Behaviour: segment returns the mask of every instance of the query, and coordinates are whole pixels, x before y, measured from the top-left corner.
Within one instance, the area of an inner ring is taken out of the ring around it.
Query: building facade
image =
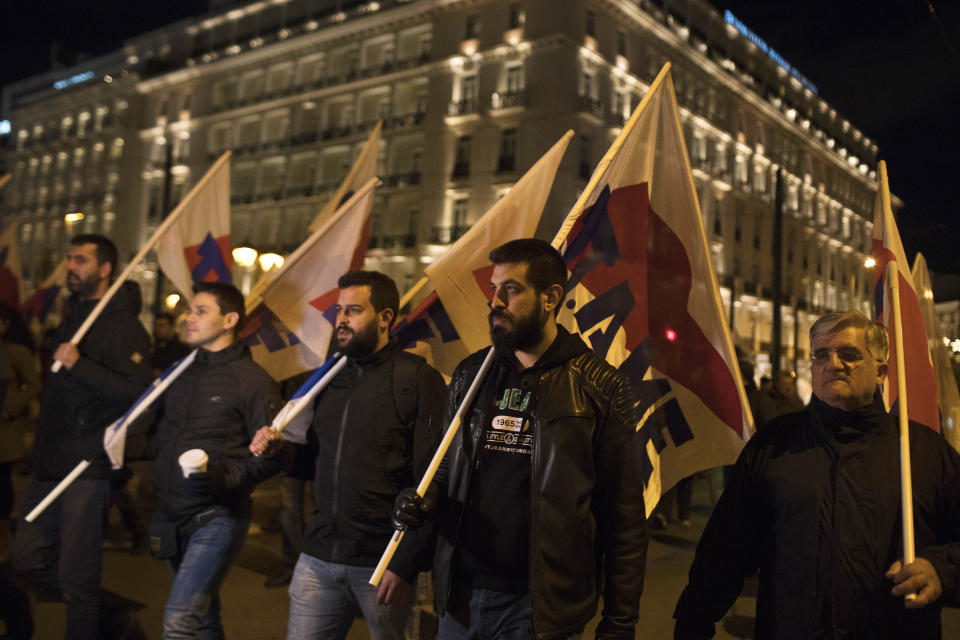
[[[778,169],[783,206],[782,267],[784,366],[805,369],[808,325],[825,310],[859,307],[869,313],[870,272],[863,266],[871,243],[877,146],[818,95],[815,86],[737,19],[700,0],[386,0],[379,2],[284,0],[271,2],[212,2],[210,12],[131,39],[98,67],[33,78],[4,89],[3,117],[13,123],[7,162],[14,176],[2,203],[3,220],[23,214],[22,239],[30,277],[41,278],[61,253],[66,235],[82,229],[114,234],[126,255],[134,253],[172,206],[222,151],[232,149],[232,234],[234,245],[290,252],[306,235],[306,226],[347,171],[375,122],[384,121],[378,172],[384,183],[376,197],[367,265],[393,275],[402,290],[420,278],[423,268],[474,222],[568,129],[576,130],[546,207],[539,235],[551,237],[601,157],[666,60],[670,61],[708,241],[738,345],[755,354],[762,373],[771,341],[774,258],[773,228]],[[138,274],[151,300],[155,265],[147,262]],[[84,219],[67,224],[63,215],[82,210]],[[52,84],[84,76],[56,90]]]

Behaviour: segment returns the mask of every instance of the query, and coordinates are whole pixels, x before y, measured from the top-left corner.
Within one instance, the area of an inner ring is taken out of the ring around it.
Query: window
[[[461,228],[466,226],[467,222],[467,215],[469,207],[469,198],[463,197],[455,199],[453,206],[453,222],[455,227]]]
[[[454,178],[468,177],[470,173],[470,162],[471,136],[462,136],[457,139],[455,151],[455,157],[453,173]]]
[[[617,51],[618,55],[625,57],[627,56],[627,43],[626,34],[622,31],[617,31]]]
[[[579,172],[579,176],[584,179],[589,179],[592,171],[592,166],[590,158],[590,138],[585,135],[581,135],[579,139],[580,163]]]
[[[582,76],[581,83],[581,95],[585,97],[593,97],[593,75],[589,72],[584,72]]]
[[[595,12],[589,9],[586,13],[585,30],[587,36],[595,37]]]
[[[506,93],[516,93],[522,91],[524,87],[523,65],[515,65],[514,66],[508,67],[506,77]]]
[[[500,172],[507,172],[514,171],[515,167],[516,149],[516,138],[517,130],[512,128],[503,130],[501,137],[500,151],[497,169]]]
[[[515,3],[510,6],[509,12],[508,29],[519,29],[524,27],[525,23],[525,12],[522,6],[519,3]]]
[[[465,30],[465,40],[473,39],[479,37],[480,25],[479,17],[475,14],[467,15]]]
[[[461,101],[466,106],[468,111],[472,111],[477,99],[478,93],[477,75],[472,75],[470,76],[466,76],[461,79]]]

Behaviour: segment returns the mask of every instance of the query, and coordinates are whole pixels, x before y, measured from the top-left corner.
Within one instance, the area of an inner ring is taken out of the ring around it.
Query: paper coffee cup
[[[188,477],[191,473],[205,472],[207,468],[208,457],[204,450],[200,449],[192,449],[185,452],[179,456],[179,463],[182,469],[184,477]]]

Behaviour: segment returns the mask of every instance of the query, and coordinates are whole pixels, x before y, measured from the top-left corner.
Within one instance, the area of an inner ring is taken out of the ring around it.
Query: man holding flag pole
[[[101,445],[105,427],[121,415],[150,383],[149,339],[137,316],[141,306],[140,290],[136,283],[124,281],[79,344],[68,342],[107,291],[117,269],[117,251],[113,242],[101,235],[75,235],[67,253],[67,286],[71,293],[64,319],[56,331],[60,343],[53,358],[66,369],[49,377],[44,385],[34,453],[34,470],[24,503],[25,511],[35,507],[81,460],[93,461],[80,478],[64,492],[59,501],[35,520],[20,522],[14,542],[14,568],[39,585],[62,594],[67,603],[67,638],[98,638],[99,598],[102,534],[110,497],[109,467]]]

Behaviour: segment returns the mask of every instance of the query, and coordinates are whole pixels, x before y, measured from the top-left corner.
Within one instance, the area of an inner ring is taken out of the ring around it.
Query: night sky
[[[799,2],[744,0],[713,0],[719,10],[729,9],[819,88],[819,95],[880,146],[880,158],[887,161],[892,191],[906,203],[898,222],[910,261],[918,250],[923,252],[932,270],[960,273],[960,225],[955,220],[960,189],[960,2],[945,0],[924,0],[876,0],[868,3],[849,0],[806,0]],[[61,60],[69,63],[75,53],[101,54],[112,50],[128,37],[204,10],[204,1],[165,0],[153,11],[128,0],[45,0],[41,2],[17,2],[0,23],[0,85],[49,69],[51,42],[60,42]]]

